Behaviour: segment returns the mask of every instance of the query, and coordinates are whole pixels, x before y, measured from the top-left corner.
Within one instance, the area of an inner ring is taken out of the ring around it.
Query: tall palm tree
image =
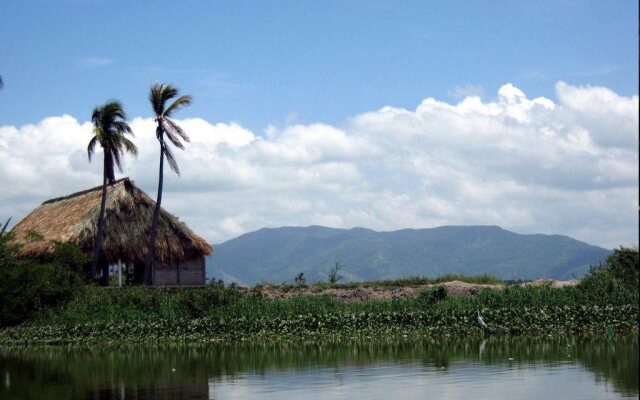
[[[124,135],[133,133],[129,125],[126,121],[126,114],[121,103],[117,101],[111,101],[94,108],[91,119],[93,126],[93,135],[87,147],[87,152],[90,163],[97,144],[102,147],[104,156],[103,163],[103,177],[101,205],[97,233],[95,241],[90,273],[90,279],[95,279],[99,255],[105,228],[105,211],[107,191],[107,186],[115,182],[114,165],[122,172],[122,158],[124,151],[137,156],[137,147]],[[105,273],[103,285],[109,281]]]
[[[165,138],[171,143],[178,148],[184,150],[183,141],[188,143],[190,141],[188,136],[180,126],[171,119],[172,115],[181,108],[189,105],[192,101],[192,96],[188,95],[184,95],[180,96],[167,107],[168,101],[178,96],[178,89],[170,85],[155,83],[150,87],[149,99],[156,117],[156,136],[160,144],[159,180],[156,204],[153,215],[148,249],[146,257],[145,267],[143,279],[145,283],[153,284],[153,270],[158,222],[161,206],[163,186],[163,166],[165,156],[170,167],[176,174],[180,175],[180,171],[171,149]]]

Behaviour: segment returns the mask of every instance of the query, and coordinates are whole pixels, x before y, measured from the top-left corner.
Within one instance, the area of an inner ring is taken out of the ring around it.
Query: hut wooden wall
[[[173,265],[156,264],[154,283],[155,286],[182,286],[205,285],[205,261],[204,257],[195,259],[187,260],[179,264]]]

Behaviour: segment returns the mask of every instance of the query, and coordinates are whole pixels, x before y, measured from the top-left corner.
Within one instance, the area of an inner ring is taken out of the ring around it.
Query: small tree
[[[299,285],[304,285],[306,282],[306,278],[305,280],[304,274],[305,273],[301,272],[300,273],[296,275],[295,279],[295,283]]]
[[[334,266],[331,269],[329,273],[329,281],[332,285],[333,284],[337,283],[343,276],[338,274],[339,270],[343,269],[344,265],[338,262],[336,262]]]
[[[622,247],[614,249],[613,253],[606,259],[603,266],[609,270],[617,278],[632,288],[637,288],[640,283],[640,259],[638,249]]]
[[[592,266],[589,271],[581,280],[578,287],[593,301],[602,301],[628,303],[637,303],[640,296],[640,291],[637,290],[640,283],[640,271],[639,254],[637,249],[621,247],[617,249],[614,249],[613,253],[597,266]]]

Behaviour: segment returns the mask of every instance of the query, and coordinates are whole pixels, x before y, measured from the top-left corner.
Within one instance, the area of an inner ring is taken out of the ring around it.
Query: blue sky
[[[638,93],[638,6],[636,1],[382,1],[168,1],[27,0],[4,2],[0,22],[0,70],[6,86],[0,98],[0,122],[22,126],[52,115],[70,114],[79,119],[87,119],[93,106],[115,97],[123,101],[131,116],[149,116],[146,94],[151,81],[171,82],[195,96],[195,104],[183,114],[218,121],[237,121],[259,133],[269,124],[282,125],[289,121],[341,124],[348,116],[389,105],[413,108],[426,96],[455,102],[462,93],[477,92],[491,98],[502,84],[510,81],[531,97],[543,96],[553,98],[553,85],[561,80],[577,85],[588,84],[608,87],[622,96]]]
[[[176,154],[183,176],[166,174],[163,205],[215,244],[261,227],[321,225],[343,228],[358,226],[379,230],[477,224],[496,225],[521,233],[563,234],[606,247],[638,244],[638,1],[567,0],[549,1],[191,1],[28,0],[3,2],[0,18],[0,73],[6,86],[0,91],[0,187],[13,189],[0,191],[0,222],[11,215],[16,222],[43,201],[100,184],[100,163],[87,163],[86,146],[92,132],[88,120],[94,107],[114,98],[125,103],[140,151],[136,159],[127,157],[121,176],[130,176],[146,193],[156,193],[158,148],[147,93],[152,82],[172,83],[196,99],[176,116],[192,138],[192,144]]]

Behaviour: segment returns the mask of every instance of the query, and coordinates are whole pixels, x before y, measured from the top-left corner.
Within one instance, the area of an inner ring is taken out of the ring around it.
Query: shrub
[[[0,326],[13,325],[24,321],[32,317],[38,312],[66,304],[83,283],[81,272],[88,259],[75,245],[54,243],[54,252],[49,260],[17,259],[18,247],[11,242],[11,235],[6,233],[6,228],[0,232]]]
[[[334,284],[338,282],[342,277],[342,276],[338,274],[339,270],[343,268],[345,266],[338,262],[336,262],[334,266],[331,269],[329,273],[329,283]]]
[[[443,286],[435,286],[435,287],[421,291],[418,296],[417,301],[424,305],[431,305],[443,300],[447,298],[447,289]]]
[[[181,309],[189,315],[193,317],[203,316],[208,312],[215,308],[228,305],[236,301],[240,296],[239,292],[235,289],[231,288],[228,289],[215,287],[208,287],[204,288],[182,289],[173,294],[172,300],[176,302],[177,308]]]
[[[613,253],[604,261],[604,267],[612,273],[614,277],[620,280],[624,284],[632,288],[638,288],[640,281],[640,272],[639,253],[637,249],[621,247],[613,251]]]
[[[85,268],[89,266],[90,257],[75,244],[56,241],[53,242],[54,247],[54,251],[50,259],[51,262],[55,264],[65,266],[69,268],[73,271],[82,274]]]
[[[606,260],[597,266],[593,266],[587,274],[581,281],[578,287],[590,301],[601,301],[605,300],[610,303],[638,303],[639,297],[640,269],[638,255],[638,250],[621,247],[613,252]]]
[[[0,325],[4,326],[17,324],[30,318],[40,311],[64,305],[70,300],[78,288],[82,286],[83,282],[80,274],[65,266],[51,263],[44,264],[31,260],[25,260],[4,268],[0,272]]]

